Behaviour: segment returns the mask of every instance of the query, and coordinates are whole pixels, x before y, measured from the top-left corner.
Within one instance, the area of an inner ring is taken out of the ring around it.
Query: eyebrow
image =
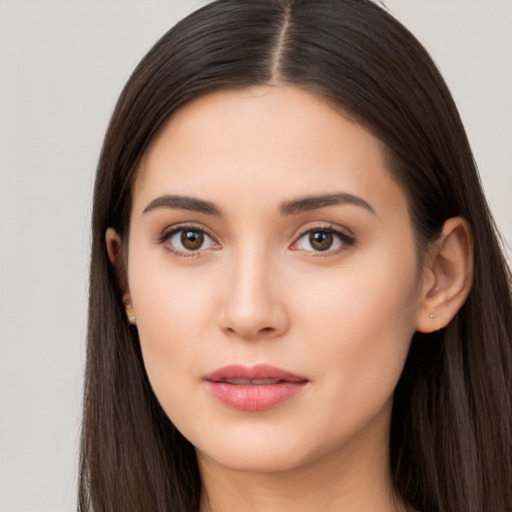
[[[347,193],[337,193],[333,194],[327,194],[300,198],[289,202],[282,203],[280,207],[281,214],[286,215],[290,215],[325,207],[349,204],[361,207],[376,215],[376,213],[372,206],[366,201],[360,197]]]
[[[282,215],[291,215],[330,206],[349,204],[362,207],[374,214],[377,214],[370,204],[360,197],[347,193],[337,193],[305,197],[282,203],[279,210]],[[187,196],[173,195],[166,195],[153,199],[143,211],[143,215],[156,209],[163,208],[187,210],[220,217],[223,215],[221,210],[212,202],[199,199]]]
[[[222,216],[222,212],[216,205],[211,202],[186,196],[174,195],[165,195],[156,198],[149,203],[144,210],[143,215],[157,209],[162,208],[179,209],[198,212],[209,215]]]

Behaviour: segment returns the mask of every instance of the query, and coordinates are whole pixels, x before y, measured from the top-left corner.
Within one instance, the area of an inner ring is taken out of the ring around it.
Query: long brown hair
[[[394,486],[403,499],[424,512],[502,512],[512,510],[512,314],[511,279],[483,193],[468,141],[452,97],[429,55],[408,30],[385,11],[368,0],[218,0],[193,13],[164,35],[141,61],[123,90],[109,125],[97,172],[93,208],[88,341],[80,472],[79,510],[102,512],[198,512],[202,487],[193,448],[175,428],[160,406],[146,377],[136,328],[127,323],[114,269],[110,265],[104,239],[108,226],[127,235],[131,201],[131,185],[144,152],[165,121],[183,104],[205,92],[274,83],[290,84],[314,92],[340,107],[384,142],[391,171],[405,191],[420,251],[438,236],[445,220],[462,215],[471,227],[475,243],[473,287],[465,304],[448,327],[432,335],[416,334],[395,395],[391,429],[390,457]]]

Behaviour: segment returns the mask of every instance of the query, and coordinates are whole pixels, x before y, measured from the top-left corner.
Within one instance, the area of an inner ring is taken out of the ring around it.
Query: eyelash
[[[210,249],[218,249],[220,246],[210,234],[204,229],[195,225],[179,225],[165,231],[162,234],[157,240],[159,244],[164,245],[165,249],[174,254],[184,257],[198,257],[202,251]],[[290,247],[293,250],[301,250],[293,248],[306,238],[305,237],[320,233],[330,235],[338,240],[339,246],[334,249],[329,247],[324,250],[304,250],[312,257],[325,257],[340,253],[347,248],[354,245],[356,241],[355,238],[331,226],[320,226],[306,230],[299,235]],[[176,248],[175,245],[168,243],[176,234],[187,232],[185,231],[198,233],[207,237],[211,242],[212,246],[205,249],[199,248],[196,250],[181,250]]]
[[[157,241],[162,245],[164,245],[165,249],[174,254],[184,257],[198,257],[203,249],[193,250],[180,250],[168,242],[172,239],[172,237],[180,233],[189,232],[195,232],[204,235],[210,239],[212,243],[218,247],[218,244],[213,237],[208,234],[206,230],[195,225],[180,225],[164,231]]]
[[[354,245],[356,241],[354,237],[331,226],[315,226],[315,227],[307,230],[301,233],[291,247],[298,245],[301,240],[305,240],[307,236],[320,233],[331,235],[338,240],[339,246],[334,249],[330,247],[324,250],[309,250],[304,252],[309,253],[308,256],[317,258],[322,257],[327,257],[336,255],[345,250],[349,247]],[[297,251],[301,249],[293,249]]]

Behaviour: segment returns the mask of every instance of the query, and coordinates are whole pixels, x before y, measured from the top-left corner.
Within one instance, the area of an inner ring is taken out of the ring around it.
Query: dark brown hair
[[[104,239],[108,226],[126,235],[131,205],[131,185],[143,153],[168,118],[182,105],[205,92],[277,83],[291,84],[315,93],[338,106],[378,137],[386,148],[390,170],[405,190],[420,251],[438,236],[446,219],[462,215],[472,228],[475,245],[473,286],[468,298],[452,322],[440,332],[430,335],[416,334],[394,399],[390,445],[391,469],[396,489],[403,499],[425,512],[503,512],[512,510],[512,346],[512,309],[510,272],[504,260],[462,123],[447,87],[426,51],[402,24],[369,0],[218,0],[193,13],[164,35],[141,61],[122,92],[108,128],[98,168],[94,196],[88,340],[80,473],[79,510],[102,512],[197,512],[202,487],[193,447],[177,431],[159,405],[146,376],[136,328],[127,323],[114,269],[110,266]]]

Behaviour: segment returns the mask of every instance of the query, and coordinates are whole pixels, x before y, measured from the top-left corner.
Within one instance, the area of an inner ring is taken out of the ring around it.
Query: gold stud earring
[[[136,325],[136,318],[134,313],[133,306],[130,300],[125,300],[124,302],[126,315],[129,323],[132,325]]]

